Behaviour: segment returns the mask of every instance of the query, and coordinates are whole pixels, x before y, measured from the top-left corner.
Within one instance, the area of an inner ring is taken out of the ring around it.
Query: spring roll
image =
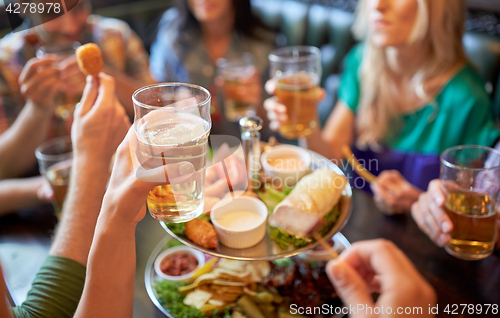
[[[339,174],[329,169],[320,169],[302,178],[287,197],[277,205],[269,219],[270,225],[278,228],[298,238],[306,238],[316,229],[320,227],[323,222],[324,218],[338,202],[347,183],[345,176]]]

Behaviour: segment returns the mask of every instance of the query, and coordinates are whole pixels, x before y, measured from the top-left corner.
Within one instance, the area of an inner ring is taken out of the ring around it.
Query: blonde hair
[[[356,38],[366,42],[364,47],[363,58],[360,70],[361,84],[360,100],[356,118],[357,140],[360,145],[374,145],[383,140],[387,133],[397,112],[396,106],[391,94],[396,84],[389,74],[395,70],[394,59],[388,58],[394,52],[394,48],[384,48],[375,45],[370,37],[368,0],[361,0],[356,11],[357,18],[353,26],[353,32]],[[454,0],[452,5],[448,0],[418,0],[418,13],[413,30],[408,39],[409,44],[424,41],[429,49],[422,52],[427,55],[424,62],[412,77],[411,82],[412,88],[420,99],[427,102],[432,102],[432,96],[425,91],[424,84],[427,80],[431,79],[450,70],[459,62],[466,60],[462,45],[462,40],[466,7],[465,0]]]

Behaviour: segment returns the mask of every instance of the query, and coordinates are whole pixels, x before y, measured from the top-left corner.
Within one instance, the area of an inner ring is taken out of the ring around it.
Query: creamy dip
[[[300,156],[293,154],[289,154],[285,155],[281,155],[280,157],[272,158],[267,158],[267,163],[274,168],[278,170],[286,170],[288,171],[303,170],[305,165],[304,161],[302,160]]]
[[[219,225],[227,229],[235,231],[242,231],[256,227],[262,223],[262,217],[259,213],[251,211],[239,210],[241,211],[232,211],[224,214],[217,218]]]

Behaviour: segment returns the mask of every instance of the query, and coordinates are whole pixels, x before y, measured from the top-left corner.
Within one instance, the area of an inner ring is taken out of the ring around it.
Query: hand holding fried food
[[[195,243],[205,248],[212,249],[218,247],[217,234],[212,224],[204,219],[197,218],[186,223],[185,231],[185,235],[191,240]]]
[[[100,73],[103,67],[103,63],[102,54],[100,49],[95,43],[90,43],[80,46],[76,51],[77,62],[80,69],[85,75],[89,75],[96,76]]]

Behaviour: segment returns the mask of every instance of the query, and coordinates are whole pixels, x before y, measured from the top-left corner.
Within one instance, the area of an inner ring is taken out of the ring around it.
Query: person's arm
[[[188,162],[184,162],[168,165],[168,176],[167,172],[167,166],[161,166],[157,168],[158,173],[142,169],[142,174],[132,162],[137,155],[136,150],[137,140],[133,126],[117,151],[112,174],[99,217],[89,258],[87,275],[83,295],[77,310],[75,317],[112,318],[132,317],[133,295],[136,260],[135,253],[135,229],[137,224],[145,215],[145,203],[149,191],[156,185],[168,183],[170,178],[188,177],[194,173],[194,166]],[[154,182],[149,180],[151,176],[155,176]],[[150,182],[139,180],[143,177]],[[161,175],[162,182],[156,178]]]
[[[63,208],[63,216],[50,251],[51,255],[63,256],[74,260],[84,265],[88,264],[87,259],[103,197],[105,192],[110,173],[109,169],[112,155],[130,125],[122,106],[117,103],[114,95],[115,87],[113,78],[101,73],[99,77],[100,85],[99,89],[96,78],[89,77],[81,104],[75,113],[75,119],[72,129],[72,138],[74,145],[74,156],[70,182],[70,189]]]
[[[7,289],[5,285],[3,272],[0,263],[0,317],[10,318],[11,316],[9,312],[7,301],[7,296],[4,294],[7,293]]]
[[[85,268],[101,204],[109,177],[109,167],[112,155],[130,125],[122,106],[117,103],[114,94],[114,82],[112,78],[101,73],[99,77],[100,85],[99,89],[95,78],[89,77],[81,103],[75,112],[75,119],[72,130],[72,136],[74,156],[68,193],[63,209],[62,217],[47,259],[38,274],[25,302],[19,307],[12,309],[15,317],[43,318],[72,317],[79,302],[85,280]]]
[[[51,67],[55,59],[49,57],[41,59],[31,59],[24,68],[19,78],[21,92],[27,101],[22,111],[12,126],[7,131],[0,135],[0,179],[18,177],[28,170],[36,161],[34,154],[36,147],[45,140],[51,122],[54,106],[54,97],[59,85],[59,74],[58,70]]]
[[[379,239],[354,243],[351,248],[341,254],[339,258],[328,263],[326,271],[344,305],[356,308],[363,306],[364,310],[355,311],[350,314],[350,318],[381,317],[391,316],[389,309],[394,315],[400,307],[418,310],[414,315],[420,317],[434,317],[427,309],[436,305],[437,299],[436,294],[432,287],[420,274],[405,254],[390,241]],[[374,307],[385,308],[383,312],[379,310],[380,314],[367,314],[369,306],[375,312]],[[372,292],[380,293],[375,302],[372,296]]]
[[[0,216],[17,210],[26,207],[34,206],[46,201],[40,199],[38,193],[44,183],[43,176],[29,178],[0,180]]]

